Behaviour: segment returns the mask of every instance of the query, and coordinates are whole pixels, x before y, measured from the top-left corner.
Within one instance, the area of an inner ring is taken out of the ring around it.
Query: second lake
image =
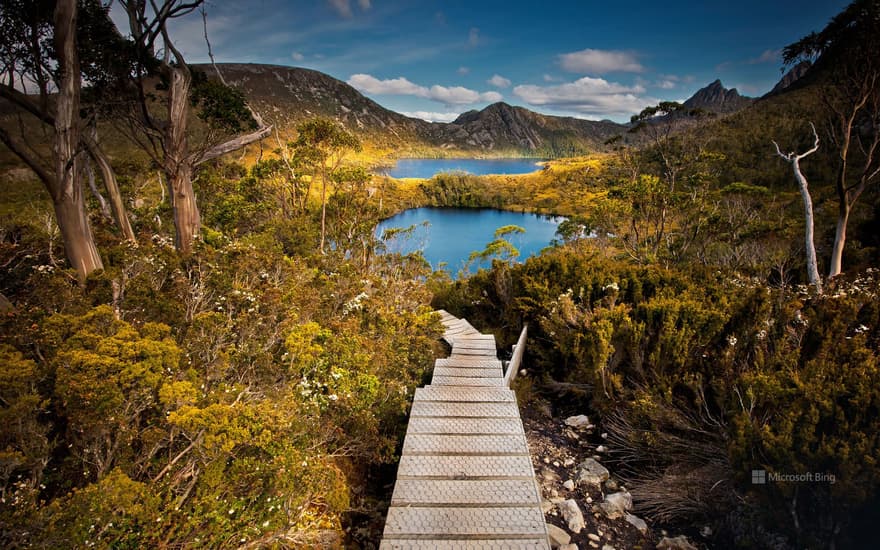
[[[445,268],[454,278],[463,267],[472,252],[483,250],[494,238],[494,231],[502,226],[515,225],[525,228],[525,233],[509,235],[508,239],[519,251],[518,262],[537,254],[551,243],[562,217],[489,209],[442,208],[425,207],[407,210],[381,222],[375,231],[379,237],[386,229],[416,226],[415,230],[406,237],[396,237],[388,242],[388,253],[407,253],[421,250],[433,269]],[[477,266],[472,266],[470,271],[474,272]]]

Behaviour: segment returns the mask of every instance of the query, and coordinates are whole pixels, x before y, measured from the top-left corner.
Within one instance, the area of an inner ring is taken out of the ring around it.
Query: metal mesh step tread
[[[513,434],[493,435],[457,435],[435,434],[407,434],[404,441],[402,454],[429,454],[492,455],[528,455],[529,451],[524,435]]]
[[[405,479],[396,481],[391,504],[396,506],[417,505],[497,505],[518,506],[540,504],[537,486],[533,480],[445,480],[423,479]]]
[[[409,422],[407,434],[487,434],[491,435],[508,434],[524,434],[522,423],[519,418],[494,418],[424,417],[412,417]]]
[[[435,539],[429,540],[407,539],[394,539],[386,538],[381,543],[380,550],[550,550],[550,545],[545,538],[503,539]]]
[[[433,385],[415,389],[415,401],[429,401],[488,402],[515,402],[515,395],[513,391],[505,388],[460,387],[452,386],[436,386]]]
[[[481,378],[452,376],[439,376],[435,374],[432,379],[432,385],[457,386],[482,387],[505,387],[502,377]]]
[[[501,367],[485,368],[450,367],[438,367],[434,367],[434,377],[441,376],[471,377],[478,378],[503,378],[503,373]]]
[[[450,456],[409,455],[401,457],[398,469],[398,479],[416,477],[462,479],[520,478],[534,479],[534,472],[530,457],[525,455],[509,456]]]
[[[468,535],[479,536],[483,535],[506,536],[516,535],[531,536],[547,536],[543,513],[538,505],[519,507],[450,508],[442,507],[390,507],[384,529],[386,536],[396,536],[409,535],[415,537],[427,537],[441,535]]]
[[[519,411],[517,406],[514,402],[488,403],[448,402],[424,401],[414,401],[410,414],[411,420],[419,416],[439,417],[511,417],[519,419]]]
[[[491,358],[476,356],[457,356],[454,358],[444,358],[435,360],[435,367],[453,367],[476,368],[501,368],[502,362],[496,358]]]
[[[494,340],[471,339],[465,338],[457,338],[454,347],[464,349],[464,348],[473,349],[491,349],[495,350],[496,346]]]
[[[457,346],[453,345],[453,349],[450,358],[453,358],[457,356],[476,356],[493,358],[497,357],[497,353],[496,349],[471,349],[465,348],[459,349]]]

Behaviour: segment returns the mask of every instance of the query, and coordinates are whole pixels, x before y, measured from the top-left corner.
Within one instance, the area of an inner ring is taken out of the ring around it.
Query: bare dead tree
[[[814,144],[809,150],[799,154],[795,152],[783,153],[777,143],[773,141],[777,154],[791,165],[802,197],[805,213],[805,242],[808,280],[821,294],[822,288],[822,283],[818,270],[814,239],[814,218],[812,201],[807,180],[800,168],[800,161],[806,157],[818,151],[820,143],[819,137],[815,127],[812,122],[810,124],[814,138]]]

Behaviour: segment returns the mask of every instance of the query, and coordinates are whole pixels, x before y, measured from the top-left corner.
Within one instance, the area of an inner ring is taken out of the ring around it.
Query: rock
[[[573,533],[578,534],[585,526],[584,517],[577,503],[574,499],[569,499],[557,504],[557,506],[563,518],[567,523],[569,530]]]
[[[603,453],[607,452],[607,448],[603,445],[600,445],[596,447],[595,451],[598,453]]]
[[[560,482],[561,480],[558,474],[549,468],[543,468],[541,471],[541,476],[545,481],[550,482]]]
[[[561,466],[561,463],[558,461],[553,461],[553,466],[558,468],[559,467]]]
[[[574,490],[575,486],[575,485],[574,481],[569,479],[563,483],[563,487],[567,490],[570,491]]]
[[[704,538],[708,538],[712,536],[713,532],[712,528],[710,526],[706,525],[700,529],[700,535]]]
[[[569,544],[571,540],[570,535],[563,529],[555,525],[547,523],[547,528],[551,544],[551,548],[559,548]]]
[[[630,513],[626,513],[625,516],[626,521],[638,529],[641,534],[644,535],[647,533],[648,529],[646,522],[642,519]]]
[[[632,509],[632,496],[627,492],[618,492],[607,495],[604,502],[599,505],[601,509],[609,519],[616,519],[622,517],[628,511]]]
[[[541,505],[542,513],[546,514],[552,510],[554,506],[550,501],[546,500],[542,500]]]
[[[591,504],[593,501],[592,497],[588,496],[587,496],[585,500],[587,504]]]
[[[15,306],[0,292],[0,313],[5,314],[12,314],[16,312]]]
[[[570,427],[577,428],[582,428],[587,426],[590,424],[589,419],[586,415],[578,415],[576,416],[570,416],[564,420],[564,424]]]
[[[656,547],[659,550],[697,550],[687,539],[684,535],[681,535],[673,538],[667,537],[663,537]]]
[[[604,432],[599,436],[603,439],[607,439],[608,438],[608,434],[605,432]]]
[[[586,536],[591,540],[597,542],[599,542],[601,539],[598,535],[593,533],[590,533]]]
[[[598,486],[603,482],[609,479],[609,471],[595,459],[588,458],[579,465],[576,477],[577,484],[582,484]]]
[[[602,550],[615,550],[617,549],[613,546],[609,544],[606,544],[602,546]]]
[[[604,484],[606,489],[611,492],[616,491],[620,488],[619,487],[617,481],[613,479],[608,479]]]
[[[560,547],[559,550],[579,550],[578,546],[574,543],[571,543]]]
[[[574,459],[569,457],[569,458],[564,459],[563,464],[563,466],[567,468],[573,466],[575,462],[575,460]]]

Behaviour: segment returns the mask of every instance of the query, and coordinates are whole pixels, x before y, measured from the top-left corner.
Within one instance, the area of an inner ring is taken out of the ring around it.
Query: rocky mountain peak
[[[737,111],[747,106],[752,103],[755,99],[740,95],[736,88],[726,89],[723,85],[720,79],[717,79],[705,87],[699,90],[690,98],[684,102],[684,106],[689,109],[701,109],[718,113],[729,113]]]

